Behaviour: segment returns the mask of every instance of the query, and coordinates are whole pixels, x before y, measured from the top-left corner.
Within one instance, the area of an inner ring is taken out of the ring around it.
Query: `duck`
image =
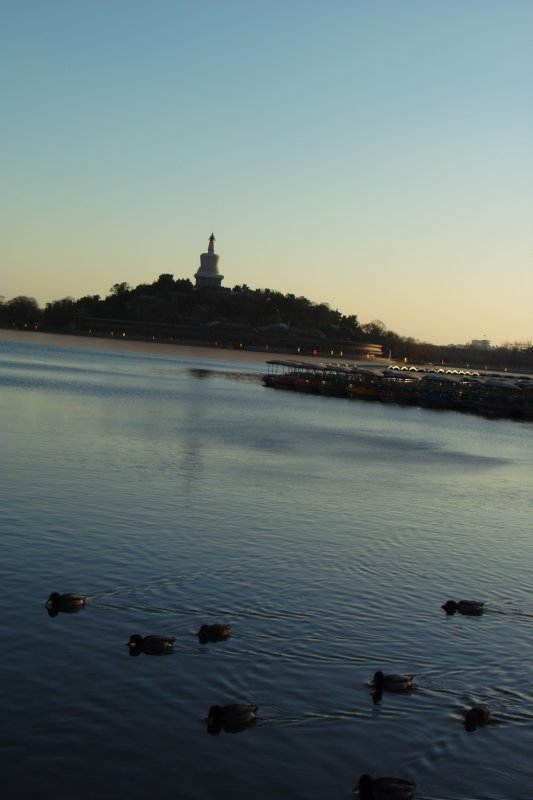
[[[45,604],[49,611],[55,615],[60,611],[66,613],[75,613],[84,607],[86,600],[84,595],[73,593],[64,593],[52,592],[48,598]]]
[[[362,774],[358,782],[354,787],[353,792],[358,793],[360,800],[410,800],[413,796],[414,791],[416,784],[407,780],[393,777],[383,777],[373,778],[368,774]]]
[[[221,623],[215,623],[211,624],[202,624],[197,633],[200,643],[204,644],[210,642],[222,641],[228,638],[231,632],[231,627],[229,624]]]
[[[457,611],[458,612],[465,615],[479,615],[483,613],[483,609],[484,603],[479,601],[463,600],[456,602],[452,600],[449,600],[440,607],[445,610],[446,614],[451,615]]]
[[[409,674],[391,674],[385,675],[381,670],[377,670],[371,682],[376,691],[383,691],[384,690],[396,692],[402,692],[410,690],[413,686],[413,675]]]
[[[142,652],[148,655],[162,655],[172,653],[175,637],[158,635],[150,635],[143,637],[138,634],[133,634],[125,645],[129,647],[130,655],[138,655]]]
[[[472,731],[479,727],[481,727],[491,723],[492,719],[490,710],[487,705],[481,704],[473,707],[466,712],[464,722],[465,729],[468,731]]]
[[[208,726],[227,728],[241,728],[255,721],[258,706],[249,704],[228,704],[223,706],[217,705],[210,706],[206,720]]]

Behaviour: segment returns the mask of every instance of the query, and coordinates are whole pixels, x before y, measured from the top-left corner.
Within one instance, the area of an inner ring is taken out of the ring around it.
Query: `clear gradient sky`
[[[529,0],[0,0],[1,209],[0,220],[0,293],[6,301],[20,295],[34,296],[40,305],[69,296],[106,295],[115,283],[152,283],[162,272],[192,279],[213,230],[225,287],[240,284],[302,295],[366,322],[378,319],[397,334],[443,345],[487,338],[496,343],[533,340],[533,2]]]

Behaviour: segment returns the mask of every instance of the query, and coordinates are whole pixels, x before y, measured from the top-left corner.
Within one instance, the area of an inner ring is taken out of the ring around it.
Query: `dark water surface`
[[[0,749],[3,796],[9,799],[104,800],[247,798],[350,798],[353,780],[362,773],[393,774],[417,781],[417,798],[439,800],[530,800],[533,770],[533,425],[444,412],[285,393],[262,388],[262,364],[233,359],[230,352],[211,359],[0,340],[2,551],[2,719]],[[241,733],[208,736],[203,719],[212,703],[257,702],[258,723]],[[367,681],[377,669],[415,673],[416,689],[408,696],[387,694],[374,706]],[[125,643],[133,632],[176,635],[174,655],[129,657]],[[82,592],[90,597],[82,612],[48,617],[43,603],[53,590]],[[487,610],[481,618],[446,617],[439,605],[463,597],[485,600]],[[467,734],[462,725],[462,712],[477,701],[490,705],[496,724]],[[201,645],[194,635],[201,623],[231,622],[234,635],[224,643]]]

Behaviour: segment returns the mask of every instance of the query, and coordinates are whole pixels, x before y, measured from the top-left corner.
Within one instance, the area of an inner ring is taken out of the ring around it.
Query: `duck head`
[[[451,615],[455,613],[457,609],[457,604],[456,602],[452,600],[448,600],[448,601],[440,607],[449,615]]]
[[[372,684],[378,689],[383,687],[385,681],[385,677],[383,671],[379,670],[375,672],[375,673],[372,680]]]
[[[139,655],[142,651],[143,645],[143,637],[138,634],[134,634],[130,636],[129,642],[125,643],[129,650],[129,656],[135,656]]]
[[[222,709],[220,705],[214,705],[210,707],[208,714],[207,721],[208,725],[215,726],[220,726],[222,721]]]
[[[361,800],[373,800],[373,782],[372,777],[368,774],[362,774],[356,786],[354,786],[354,794],[358,793]]]

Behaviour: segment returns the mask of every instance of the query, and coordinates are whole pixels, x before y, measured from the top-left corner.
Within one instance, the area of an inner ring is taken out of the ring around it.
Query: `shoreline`
[[[36,344],[55,344],[70,347],[83,347],[97,349],[133,352],[163,356],[194,357],[215,360],[228,360],[266,365],[270,359],[289,360],[304,360],[314,361],[318,364],[325,360],[339,361],[345,364],[382,364],[396,363],[387,359],[357,359],[344,356],[329,356],[322,354],[315,356],[284,352],[229,348],[190,344],[157,342],[119,337],[104,337],[25,330],[0,328],[0,341],[29,342]]]

